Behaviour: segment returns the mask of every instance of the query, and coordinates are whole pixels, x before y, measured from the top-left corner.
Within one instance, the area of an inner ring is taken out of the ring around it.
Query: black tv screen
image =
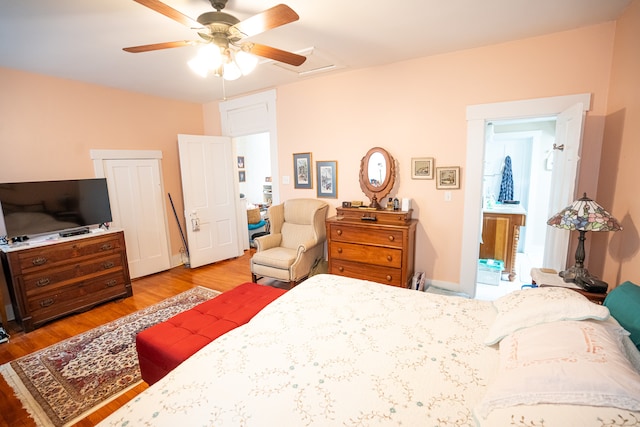
[[[7,238],[12,238],[58,232],[65,230],[112,222],[106,179],[102,178],[92,179],[29,182],[11,183],[0,183],[0,205]],[[0,236],[3,233],[0,226]]]

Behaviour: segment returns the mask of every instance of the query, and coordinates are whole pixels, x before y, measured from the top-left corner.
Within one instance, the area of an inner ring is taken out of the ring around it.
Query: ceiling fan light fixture
[[[235,61],[242,73],[242,75],[247,75],[253,71],[256,67],[259,59],[255,56],[243,50],[235,52]]]
[[[258,61],[257,57],[245,51],[232,48],[223,48],[213,43],[209,43],[201,47],[195,57],[188,62],[188,64],[192,71],[204,78],[205,78],[211,73],[218,77],[222,77],[226,80],[235,80],[244,75],[247,75],[253,71],[257,65]]]
[[[230,60],[223,65],[223,75],[222,77],[226,80],[230,81],[235,80],[242,76],[242,72],[238,66],[234,61]]]
[[[200,57],[196,56],[196,57],[192,59],[188,62],[188,66],[190,67],[193,72],[204,78],[208,75],[209,71],[209,67],[204,63]]]
[[[188,62],[189,67],[197,74],[203,77],[207,77],[208,73],[213,70],[219,68],[223,61],[223,56],[218,47],[212,44],[208,44],[203,46],[199,49],[197,54],[193,59]]]

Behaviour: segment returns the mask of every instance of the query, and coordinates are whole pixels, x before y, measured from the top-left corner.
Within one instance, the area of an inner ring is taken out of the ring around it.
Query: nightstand
[[[550,286],[563,287],[573,290],[583,295],[596,304],[602,304],[608,293],[596,293],[588,292],[571,282],[565,282],[558,274],[556,270],[544,268],[532,268],[531,273],[532,283],[540,287]]]

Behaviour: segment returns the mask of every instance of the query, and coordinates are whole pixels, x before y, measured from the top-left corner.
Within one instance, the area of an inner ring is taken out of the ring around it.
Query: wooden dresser
[[[132,296],[132,291],[125,247],[123,231],[108,231],[19,246],[5,247],[2,251],[2,263],[17,322],[28,332],[50,320],[75,312],[86,310],[99,303],[118,298]]]
[[[399,287],[409,287],[414,272],[415,238],[417,220],[411,218],[411,211],[396,211],[368,210],[357,208],[337,208],[337,216],[327,219],[328,265],[328,273],[368,280]]]

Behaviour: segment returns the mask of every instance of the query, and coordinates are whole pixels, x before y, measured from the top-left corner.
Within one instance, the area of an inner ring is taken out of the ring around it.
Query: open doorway
[[[570,167],[564,167],[563,174],[556,176],[555,168],[552,174],[553,188],[550,198],[550,207],[557,205],[562,208],[573,200],[579,155],[582,125],[585,112],[590,109],[591,94],[579,94],[546,98],[475,105],[467,107],[467,147],[463,231],[460,266],[460,281],[456,290],[475,297],[476,293],[478,256],[482,222],[479,212],[482,206],[485,146],[487,138],[486,125],[490,122],[527,118],[548,117],[557,117],[556,133],[573,142],[557,155],[555,163],[563,163]],[[553,266],[565,264],[569,242],[569,233],[555,233],[560,230],[547,230],[544,266],[551,265],[547,259],[547,253],[554,253],[549,259],[553,262]]]
[[[495,219],[505,219],[510,226],[523,223],[518,229],[517,240],[500,242],[503,233],[499,227],[483,226],[479,257],[482,267],[487,262],[503,266],[504,274],[484,267],[487,274],[478,275],[477,297],[484,299],[502,295],[520,287],[524,283],[531,283],[530,269],[535,266],[542,266],[547,229],[546,222],[549,212],[549,196],[551,189],[556,123],[555,116],[512,120],[492,121],[486,123],[486,140],[483,167],[482,206],[483,224],[496,224]],[[500,253],[503,248],[507,253]]]
[[[278,160],[276,114],[276,94],[274,89],[264,92],[250,95],[220,103],[220,111],[222,130],[222,134],[234,138],[234,152],[238,158],[243,156],[238,154],[237,139],[254,135],[266,135],[269,147],[268,158],[262,159],[261,167],[270,166],[269,175],[264,171],[255,174],[247,169],[247,155],[246,151],[243,161],[244,173],[238,168],[238,178],[236,182],[240,193],[243,193],[240,187],[242,174],[246,184],[250,176],[258,180],[266,181],[266,177],[271,176],[270,186],[265,183],[271,193],[271,203],[279,204],[279,187],[278,179],[279,175]],[[246,198],[239,198],[237,211],[238,219],[238,235],[248,236],[247,206]],[[243,239],[243,246],[245,250],[249,250],[249,238]]]
[[[272,180],[270,146],[270,139],[268,131],[263,133],[255,134],[234,138],[238,162],[239,188],[241,194],[244,195],[247,203],[255,206],[262,205],[270,205],[272,201]]]

